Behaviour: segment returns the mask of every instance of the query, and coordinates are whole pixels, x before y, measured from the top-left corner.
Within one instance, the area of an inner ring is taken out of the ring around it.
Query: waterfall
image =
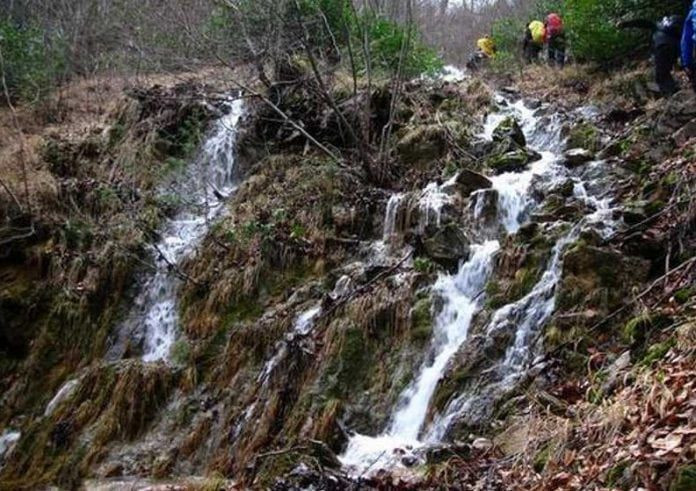
[[[316,305],[305,311],[297,317],[294,323],[293,330],[287,334],[285,338],[277,343],[275,354],[265,363],[264,367],[258,377],[258,381],[265,384],[275,368],[282,359],[287,355],[288,347],[288,343],[295,341],[298,338],[303,338],[309,335],[314,325],[314,320],[321,312],[321,305]]]
[[[14,448],[21,435],[20,431],[5,430],[0,436],[0,468],[2,468],[3,462],[5,459]]]
[[[222,211],[225,200],[235,189],[235,159],[234,150],[236,142],[238,123],[243,113],[242,100],[234,100],[227,104],[227,113],[217,121],[199,156],[186,175],[180,179],[181,185],[177,187],[177,196],[186,198],[184,209],[164,226],[160,242],[152,247],[157,256],[154,273],[146,279],[122,328],[126,332],[142,332],[144,337],[143,360],[147,362],[167,359],[177,334],[178,318],[177,291],[181,280],[174,272],[183,259],[191,254],[209,230],[211,222],[217,218]]]
[[[456,275],[441,275],[435,286],[435,291],[443,300],[445,306],[436,319],[430,355],[419,371],[414,381],[402,394],[386,430],[380,436],[353,435],[341,460],[348,470],[360,474],[376,469],[397,466],[403,461],[403,456],[410,453],[416,462],[415,452],[426,445],[441,442],[451,422],[467,405],[467,394],[463,395],[448,406],[445,414],[437,417],[429,428],[424,428],[432,396],[449,363],[467,339],[471,320],[481,307],[481,295],[491,273],[492,260],[499,248],[498,242],[494,240],[472,247],[472,258],[460,267]],[[524,172],[505,173],[491,178],[497,197],[498,220],[508,233],[515,233],[528,218],[536,203],[530,191],[533,178],[539,177],[550,184],[567,173],[558,163],[562,142],[559,122],[554,120],[543,122],[521,101],[511,103],[499,97],[502,110],[487,117],[481,137],[490,140],[497,125],[511,115],[518,119],[528,139],[528,145],[542,156]],[[567,245],[578,237],[579,224],[556,243],[547,269],[538,283],[527,296],[517,302],[503,307],[495,313],[488,327],[489,332],[503,322],[513,322],[516,327],[514,342],[508,347],[498,369],[505,381],[519,378],[524,366],[529,363],[536,337],[554,311],[556,287],[561,275],[563,253]],[[437,218],[447,198],[441,196],[440,187],[431,183],[422,194],[421,205],[427,220],[433,214]],[[471,196],[475,218],[482,214],[483,192]],[[607,204],[585,196],[599,210],[593,215],[606,213]],[[586,189],[579,184],[575,193],[581,195]],[[585,221],[598,218],[589,215]]]

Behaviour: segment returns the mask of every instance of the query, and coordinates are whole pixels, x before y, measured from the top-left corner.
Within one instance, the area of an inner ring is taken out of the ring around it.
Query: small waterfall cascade
[[[437,416],[430,426],[425,427],[432,396],[449,363],[466,341],[471,321],[482,305],[481,296],[492,271],[493,260],[500,247],[496,239],[472,246],[472,254],[455,275],[441,275],[434,288],[445,304],[436,319],[430,353],[411,385],[402,393],[386,430],[377,437],[356,434],[350,440],[341,461],[348,470],[359,475],[375,470],[400,466],[405,454],[415,455],[419,449],[442,441],[452,421],[466,410],[467,398],[465,394],[450,404],[444,414]],[[490,140],[496,127],[507,117],[514,116],[520,123],[532,149],[540,153],[541,158],[522,172],[511,172],[491,177],[497,208],[497,220],[507,233],[515,233],[529,218],[536,204],[531,190],[533,179],[541,179],[546,187],[567,178],[567,170],[558,164],[563,144],[559,120],[542,121],[521,101],[511,103],[501,98],[497,101],[503,109],[488,116],[480,137]],[[555,292],[562,270],[562,257],[567,245],[577,238],[581,224],[606,217],[609,200],[598,200],[591,197],[582,183],[576,183],[575,195],[597,210],[561,238],[555,245],[547,268],[538,283],[526,297],[497,311],[487,327],[489,333],[498,323],[513,322],[516,327],[515,336],[498,368],[505,383],[513,383],[529,363],[538,334],[553,313],[555,305]],[[447,196],[440,196],[438,185],[430,184],[423,193],[420,201],[422,208],[439,211],[447,200]],[[472,195],[471,211],[475,219],[481,216],[485,200],[492,195],[479,191]]]
[[[288,344],[298,339],[304,338],[310,334],[314,325],[314,320],[321,312],[321,305],[315,305],[310,308],[299,315],[296,319],[292,330],[286,334],[285,338],[277,343],[275,353],[265,364],[263,369],[259,375],[258,381],[264,384],[269,378],[275,368],[282,359],[287,355],[288,349]]]
[[[60,404],[70,398],[73,394],[79,383],[79,379],[70,379],[62,385],[56,394],[47,405],[44,413],[44,417],[50,416]]]
[[[14,431],[8,429],[3,432],[0,436],[0,468],[2,468],[5,459],[14,448],[21,435],[20,431]]]
[[[211,224],[221,213],[226,199],[235,189],[235,148],[238,124],[243,114],[242,100],[232,100],[227,105],[227,113],[217,121],[209,137],[204,144],[198,158],[181,179],[182,185],[177,190],[179,197],[187,197],[181,212],[166,224],[161,234],[161,240],[153,247],[157,256],[154,273],[146,280],[134,302],[133,307],[125,323],[128,332],[144,333],[143,361],[148,362],[166,360],[176,338],[178,321],[177,292],[181,280],[174,272],[183,259],[191,254],[206,234]]]

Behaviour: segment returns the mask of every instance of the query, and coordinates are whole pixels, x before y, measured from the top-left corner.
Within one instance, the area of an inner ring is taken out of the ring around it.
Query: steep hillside
[[[5,223],[32,233],[10,241],[0,260],[0,338],[4,357],[0,369],[0,489],[35,489],[52,484],[68,489],[143,489],[155,483],[185,489],[691,489],[695,473],[694,325],[696,97],[685,90],[668,100],[652,100],[640,68],[609,77],[574,68],[561,74],[537,67],[496,84],[458,73],[413,80],[402,87],[389,80],[361,80],[348,92],[338,72],[318,83],[311,66],[296,58],[283,67],[286,77],[256,98],[210,81],[132,87],[87,114],[70,109],[62,125],[37,128],[23,139],[30,156],[31,208],[2,194]],[[2,165],[21,163],[16,151]]]

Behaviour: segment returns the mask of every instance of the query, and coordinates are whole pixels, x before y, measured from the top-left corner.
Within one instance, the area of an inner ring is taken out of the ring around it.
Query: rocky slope
[[[89,224],[99,232],[68,233],[73,210],[59,211],[45,233],[16,244],[2,260],[2,337],[9,347],[2,371],[3,396],[0,486],[13,490],[55,484],[67,488],[172,483],[185,489],[425,488],[530,489],[646,488],[688,489],[693,480],[694,438],[694,204],[694,97],[684,92],[666,102],[653,102],[633,88],[619,104],[605,102],[605,82],[580,72],[562,74],[563,98],[530,85],[495,90],[474,78],[409,82],[398,99],[387,81],[352,93],[335,83],[332,90],[344,116],[370,145],[389,130],[394,150],[364,158],[332,106],[317,97],[313,78],[291,65],[296,82],[272,88],[279,108],[331,151],[321,151],[266,105],[248,102],[233,143],[239,185],[193,251],[172,265],[178,319],[171,351],[161,361],[150,361],[141,329],[122,330],[131,299],[150,283],[133,258],[149,258],[150,233],[130,234],[117,226],[120,215],[158,231],[187,204],[169,201],[161,191],[170,173],[148,174],[173,158],[196,162],[185,148],[192,115],[209,142],[216,133],[209,121],[229,109],[191,102],[210,99],[211,90],[175,108],[161,88],[136,92],[129,111],[112,117],[107,130],[68,142],[47,142],[43,160],[50,175],[71,189],[102,182],[125,151],[149,151],[153,159],[109,183],[134,180],[142,195],[126,198],[117,192],[110,209],[92,209]],[[89,192],[58,200],[84,209],[96,203]],[[121,268],[112,251],[135,251]],[[54,250],[46,266],[33,252]],[[67,292],[76,303],[60,303]]]

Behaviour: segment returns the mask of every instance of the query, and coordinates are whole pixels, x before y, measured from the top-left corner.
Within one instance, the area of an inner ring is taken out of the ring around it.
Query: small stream
[[[452,421],[467,411],[476,395],[461,394],[427,428],[426,423],[432,397],[450,362],[466,341],[472,319],[483,306],[482,292],[492,273],[493,260],[500,247],[498,239],[492,239],[472,247],[472,255],[455,274],[441,274],[433,290],[444,300],[444,306],[436,319],[430,352],[414,380],[401,395],[386,430],[379,436],[353,435],[341,460],[348,471],[357,475],[401,466],[405,455],[411,455],[410,462],[422,460],[423,448],[444,441]],[[488,116],[480,137],[490,141],[495,128],[511,114],[519,121],[531,148],[541,154],[541,159],[531,164],[526,171],[505,173],[490,178],[497,193],[497,220],[507,234],[515,233],[527,221],[537,205],[531,190],[533,180],[541,180],[544,187],[549,187],[568,176],[568,171],[560,163],[563,143],[560,118],[553,117],[542,120],[520,100],[512,103],[498,96],[501,110]],[[495,312],[487,328],[490,333],[504,323],[514,323],[515,338],[497,365],[499,384],[511,387],[522,378],[533,357],[535,341],[538,334],[554,312],[556,287],[562,271],[562,257],[567,245],[577,238],[580,228],[580,223],[560,238],[554,247],[547,269],[537,284],[527,296]],[[582,221],[603,220],[609,211],[608,201],[590,197],[583,182],[574,185],[577,198],[592,204],[596,211]],[[474,219],[481,212],[483,193],[472,195]],[[401,197],[397,195],[391,199],[387,211],[387,223],[396,214],[394,208]],[[430,196],[437,185],[430,184],[423,196]],[[385,231],[385,241],[392,229],[390,224]],[[430,199],[437,205],[443,198]]]

